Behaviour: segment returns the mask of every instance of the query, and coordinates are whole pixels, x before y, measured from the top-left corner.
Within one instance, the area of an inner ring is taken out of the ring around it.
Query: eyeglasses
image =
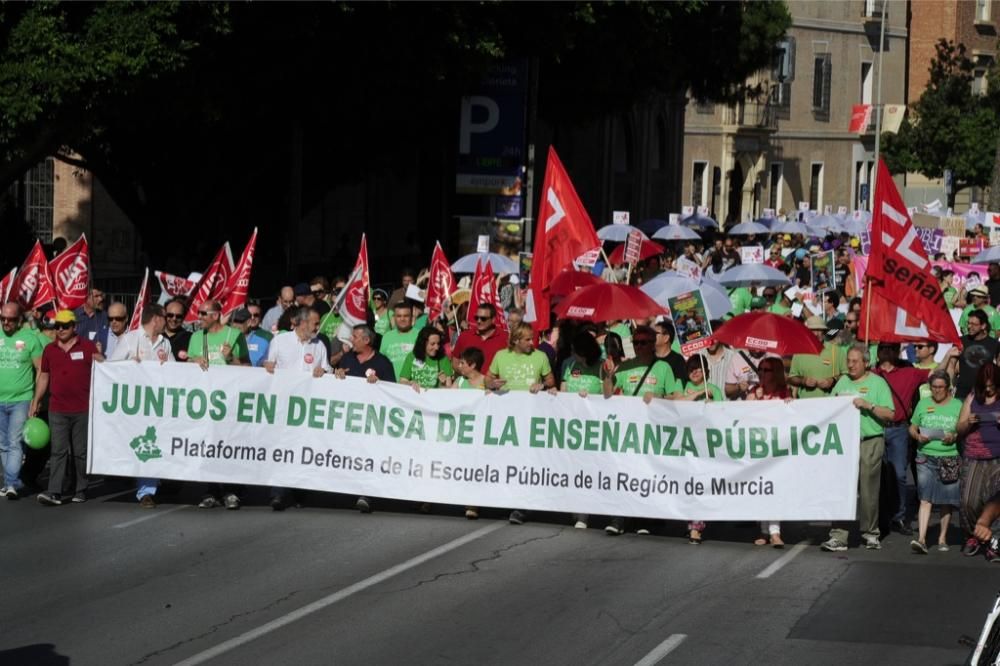
[[[929,347],[931,345],[923,344],[915,344],[913,345],[914,349],[924,349]]]
[[[250,314],[250,319],[258,319],[261,317],[260,313],[256,313],[252,312]]]
[[[75,323],[56,323],[54,326],[55,329],[60,330],[66,330],[75,328]]]
[[[183,319],[183,313],[166,313],[165,316],[166,319]]]
[[[0,317],[0,321],[10,323],[15,323],[19,321],[21,319],[18,317]]]
[[[847,324],[857,324],[859,320],[855,319],[846,319],[845,322]]]
[[[315,297],[319,297],[325,294],[327,292],[324,290],[311,290],[312,295]]]
[[[127,319],[126,318],[125,316],[108,316],[108,320],[110,321],[119,322],[123,322]]]
[[[490,321],[494,318],[490,316],[482,316],[476,315],[475,318],[476,321]]]
[[[213,314],[217,314],[217,312],[213,311],[206,311],[198,310],[198,315],[202,317],[208,316]]]

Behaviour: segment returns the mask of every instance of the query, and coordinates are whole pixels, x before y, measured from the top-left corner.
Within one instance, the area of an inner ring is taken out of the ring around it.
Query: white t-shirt
[[[127,332],[118,338],[108,357],[109,361],[133,360],[138,359],[142,361],[153,360],[164,362],[174,362],[169,340],[161,334],[155,340],[151,340],[144,329],[139,329]],[[111,338],[115,337],[109,333],[109,347]]]
[[[319,366],[329,373],[331,369],[327,357],[326,347],[318,337],[302,341],[294,331],[281,332],[273,338],[269,345],[267,361],[275,363],[275,368],[297,370],[310,372]]]

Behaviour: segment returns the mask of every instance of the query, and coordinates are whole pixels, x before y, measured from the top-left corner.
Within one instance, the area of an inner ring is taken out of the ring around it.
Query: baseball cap
[[[251,318],[251,314],[247,308],[239,308],[232,313],[231,320],[234,323],[243,323],[247,322]]]
[[[827,330],[828,326],[822,317],[813,315],[809,317],[805,322],[806,327],[811,330]]]
[[[306,296],[313,295],[310,286],[306,283],[299,283],[295,285],[293,291],[295,296]]]
[[[76,319],[75,315],[73,311],[64,309],[65,310],[61,310],[56,314],[54,319],[55,323],[75,323]]]

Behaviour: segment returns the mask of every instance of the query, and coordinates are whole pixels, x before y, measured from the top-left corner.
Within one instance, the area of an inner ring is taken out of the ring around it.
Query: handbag
[[[946,484],[953,483],[959,480],[960,473],[961,461],[959,456],[937,457],[938,467],[938,475],[941,482]]]

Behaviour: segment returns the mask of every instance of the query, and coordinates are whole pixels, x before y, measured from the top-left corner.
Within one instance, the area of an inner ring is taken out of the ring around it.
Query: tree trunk
[[[994,211],[1000,211],[1000,140],[998,140],[996,149],[992,176],[990,184],[988,205],[985,210]]]

